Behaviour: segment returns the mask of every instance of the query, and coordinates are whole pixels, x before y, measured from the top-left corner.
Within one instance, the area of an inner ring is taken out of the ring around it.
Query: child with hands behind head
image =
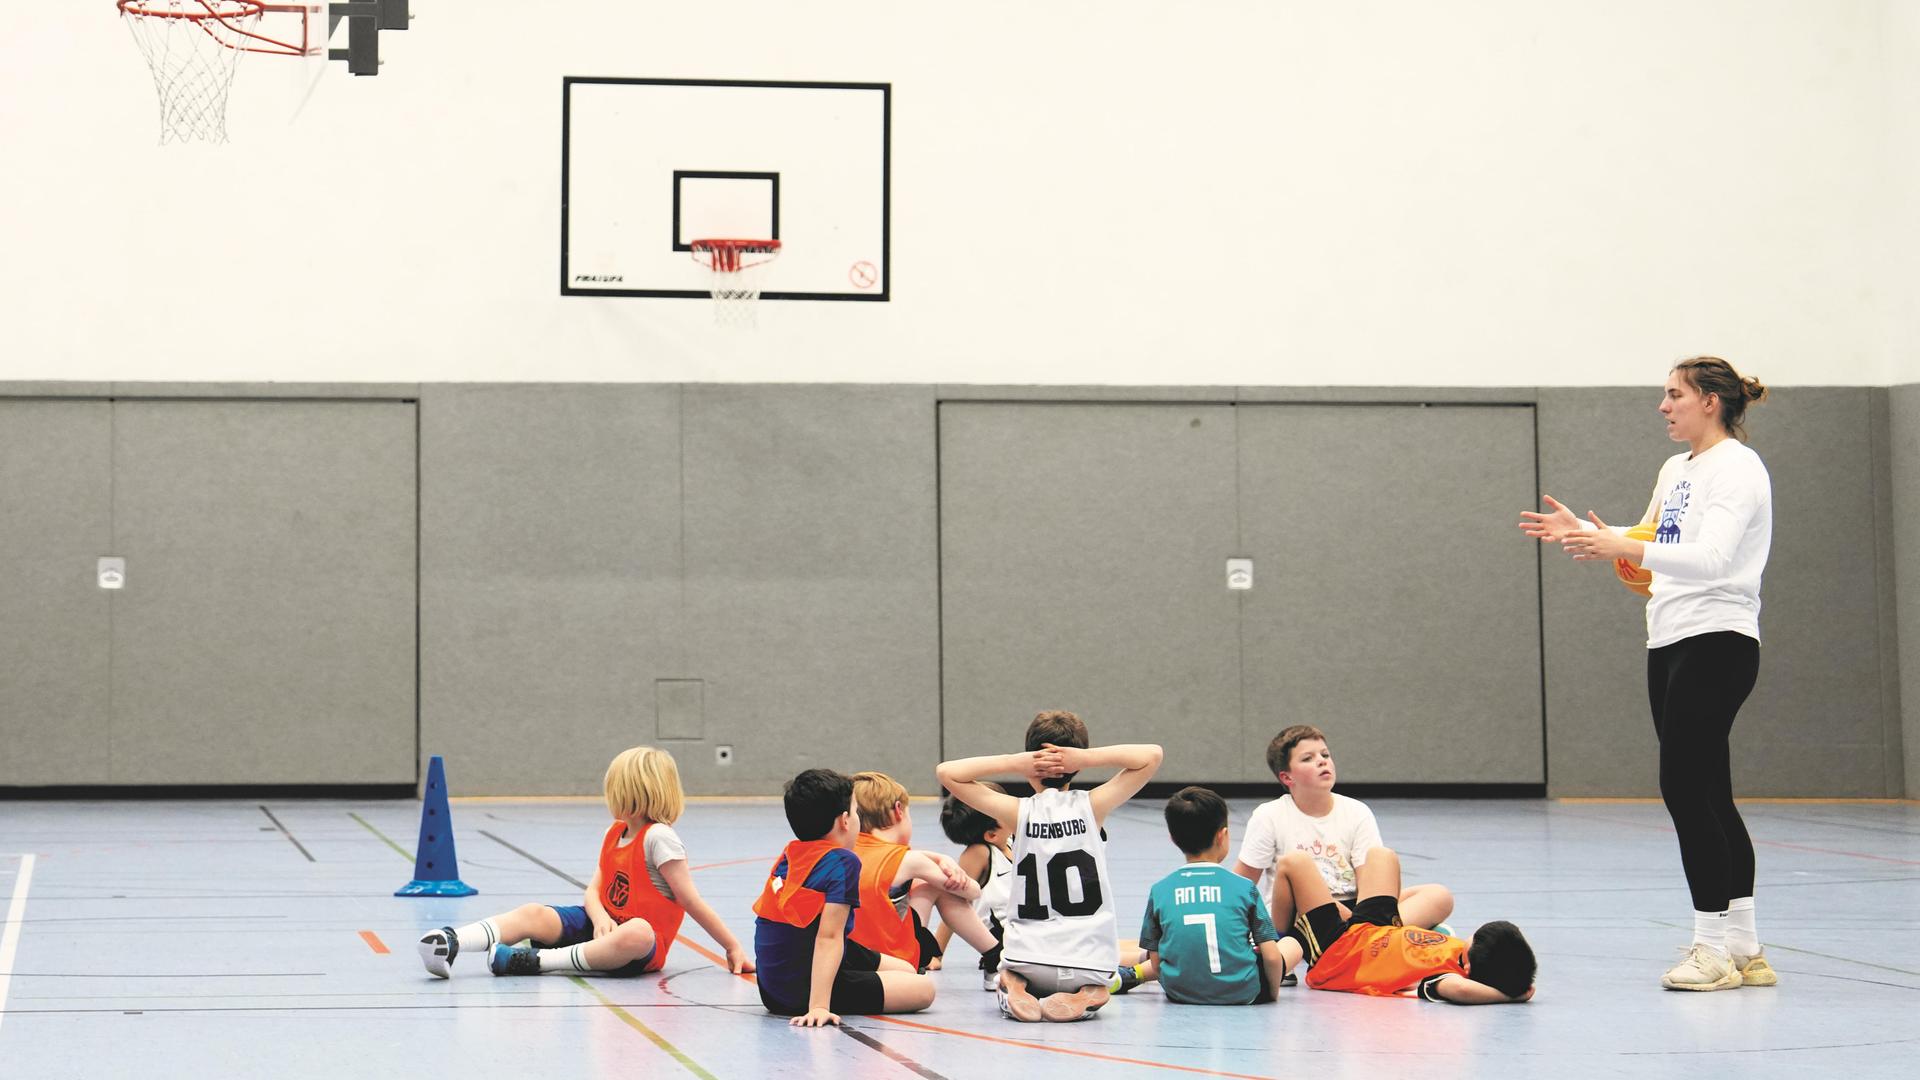
[[[941,763],[936,774],[953,795],[1012,830],[1013,881],[1000,970],[1000,1006],[1004,1015],[1023,1022],[1064,1022],[1088,1018],[1108,1001],[1118,949],[1112,889],[1101,828],[1107,816],[1141,789],[1161,764],[1162,748],[1149,744],[1089,748],[1087,726],[1072,712],[1052,711],[1039,713],[1027,729],[1025,753],[970,758]],[[1026,777],[1036,794],[1023,800],[988,788],[978,781],[996,773]],[[1117,766],[1121,771],[1090,792],[1067,787],[1080,769]]]

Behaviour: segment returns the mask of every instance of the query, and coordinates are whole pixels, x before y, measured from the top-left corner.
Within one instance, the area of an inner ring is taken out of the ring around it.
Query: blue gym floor
[[[455,801],[460,875],[481,894],[458,900],[392,898],[411,875],[418,802],[0,802],[0,921],[19,913],[0,939],[0,1075],[8,1080],[71,1077],[717,1077],[821,1076],[1003,1079],[1049,1071],[1091,1076],[1412,1077],[1912,1076],[1920,995],[1920,808],[1913,804],[1754,803],[1743,806],[1760,851],[1759,922],[1781,986],[1696,995],[1661,991],[1657,979],[1688,934],[1690,908],[1662,807],[1651,803],[1381,800],[1374,804],[1388,843],[1400,850],[1409,881],[1439,880],[1457,892],[1456,928],[1509,917],[1529,933],[1541,961],[1538,997],[1531,1005],[1465,1008],[1289,989],[1277,1005],[1214,1009],[1171,1005],[1151,986],[1115,1001],[1092,1023],[1022,1026],[999,1018],[966,946],[956,942],[933,1009],[897,1019],[850,1018],[843,1029],[797,1030],[760,1010],[754,988],[708,960],[713,944],[689,921],[664,973],[640,979],[492,978],[474,957],[462,957],[450,982],[427,977],[413,952],[416,934],[532,901],[576,903],[606,820],[598,801]],[[752,896],[787,835],[778,801],[693,801],[680,825],[701,890],[750,946]],[[1124,937],[1136,933],[1148,885],[1178,863],[1152,799],[1138,800],[1108,822]],[[914,808],[919,844],[948,850],[930,802]],[[1235,841],[1253,802],[1234,802]]]

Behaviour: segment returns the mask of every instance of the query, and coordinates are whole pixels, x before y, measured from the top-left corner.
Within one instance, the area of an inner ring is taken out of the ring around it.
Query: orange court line
[[[1273,1078],[1186,1066],[1087,1051],[934,1026],[889,1015],[875,1015],[871,1019],[910,1028],[1004,1045],[1111,1062],[1242,1080],[1273,1080]]]
[[[375,954],[382,955],[390,954],[390,950],[374,932],[369,930],[360,930],[358,935],[365,941]]]
[[[728,970],[728,966],[724,957],[709,950],[688,938],[680,937],[676,941],[706,958],[724,971]],[[750,973],[736,973],[728,972],[746,981],[758,983],[756,977]]]

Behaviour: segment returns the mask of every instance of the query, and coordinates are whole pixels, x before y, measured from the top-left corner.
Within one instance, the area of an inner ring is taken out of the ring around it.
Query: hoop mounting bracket
[[[380,62],[378,54],[378,35],[381,30],[406,30],[410,21],[409,0],[350,0],[329,4],[328,38],[344,19],[348,24],[348,46],[343,49],[329,49],[328,59],[347,61],[349,73],[356,75],[377,75]]]

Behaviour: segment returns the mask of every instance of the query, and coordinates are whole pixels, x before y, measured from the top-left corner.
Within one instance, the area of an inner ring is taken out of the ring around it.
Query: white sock
[[[456,929],[455,934],[459,943],[459,952],[464,953],[476,952],[484,957],[491,947],[500,940],[498,928],[493,919],[486,919]]]
[[[583,943],[563,948],[538,950],[537,955],[542,973],[557,971],[570,972],[589,972],[593,971],[584,958],[584,950],[587,944]]]
[[[1761,950],[1757,935],[1753,897],[1741,897],[1730,900],[1726,938],[1729,951],[1742,956],[1751,956],[1759,954]]]
[[[1708,912],[1695,910],[1694,915],[1694,928],[1693,945],[1706,945],[1724,957],[1728,954],[1727,935],[1728,911]]]

